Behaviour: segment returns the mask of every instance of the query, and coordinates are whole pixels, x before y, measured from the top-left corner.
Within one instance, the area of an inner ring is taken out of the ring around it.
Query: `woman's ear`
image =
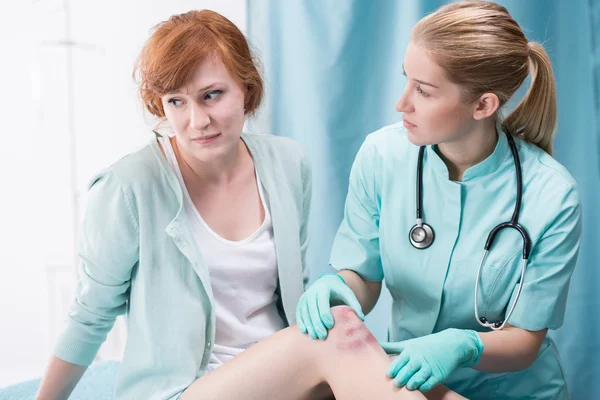
[[[482,120],[491,116],[495,114],[501,104],[496,94],[487,92],[480,96],[475,103],[475,107],[473,111],[473,118],[477,120]]]

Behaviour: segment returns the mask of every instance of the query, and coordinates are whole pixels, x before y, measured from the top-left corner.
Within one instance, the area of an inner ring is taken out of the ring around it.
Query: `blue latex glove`
[[[354,309],[360,318],[364,321],[364,317],[361,306],[352,290],[347,286],[343,277],[337,274],[325,274],[312,284],[300,298],[296,310],[296,321],[300,332],[304,334],[308,333],[311,338],[324,340],[328,334],[328,329],[334,328],[334,320],[330,309],[333,301],[334,305],[345,304]]]
[[[440,332],[421,337],[400,342],[380,342],[387,354],[400,354],[389,366],[387,375],[394,380],[395,385],[399,387],[405,386],[410,390],[418,389],[422,392],[427,392],[442,382],[456,369],[460,367],[472,367],[478,363],[484,346],[477,332],[472,330],[448,329]]]

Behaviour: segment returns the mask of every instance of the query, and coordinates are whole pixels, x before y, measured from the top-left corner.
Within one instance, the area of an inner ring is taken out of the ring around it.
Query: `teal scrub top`
[[[399,123],[369,134],[357,155],[351,171],[343,220],[334,241],[330,263],[336,270],[352,270],[368,281],[380,282],[384,279],[392,298],[391,325],[389,329],[389,341],[400,341],[426,335],[449,328],[487,330],[478,324],[474,315],[474,291],[477,272],[489,232],[498,224],[511,220],[517,195],[515,166],[506,135],[500,131],[495,150],[487,159],[465,171],[462,182],[451,181],[445,164],[432,145],[426,147],[423,164],[423,221],[431,225],[435,233],[435,240],[429,249],[419,250],[410,245],[408,233],[416,222],[416,171],[419,148],[408,141],[406,131]],[[581,232],[581,206],[575,181],[562,165],[538,147],[514,136],[522,166],[523,186],[522,203],[519,221],[529,234],[532,246],[520,298],[508,323],[526,330],[556,329],[562,326],[570,279],[577,259]],[[566,384],[556,348],[550,339],[546,338],[533,365],[524,371],[492,374],[464,368],[456,371],[443,383],[469,398],[531,398],[548,399],[567,398]],[[521,235],[515,229],[504,229],[496,237],[482,271],[478,298],[479,314],[491,321],[501,320],[515,297],[520,280],[523,244]]]

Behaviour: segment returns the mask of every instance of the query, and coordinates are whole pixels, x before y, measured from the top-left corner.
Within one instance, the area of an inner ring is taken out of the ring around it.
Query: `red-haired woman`
[[[134,75],[139,79],[142,102],[151,114],[168,122],[174,135],[157,134],[145,148],[126,156],[94,177],[89,188],[89,200],[78,249],[80,260],[76,297],[68,316],[68,324],[58,343],[37,397],[42,398],[66,398],[96,354],[118,315],[126,313],[128,338],[116,390],[118,398],[170,398],[183,391],[197,376],[220,366],[256,342],[295,322],[295,307],[307,280],[305,258],[307,243],[307,224],[311,195],[311,174],[308,162],[295,141],[272,135],[243,134],[244,117],[255,112],[263,97],[263,84],[246,40],[237,27],[221,15],[205,10],[176,15],[156,26],[139,57]]]

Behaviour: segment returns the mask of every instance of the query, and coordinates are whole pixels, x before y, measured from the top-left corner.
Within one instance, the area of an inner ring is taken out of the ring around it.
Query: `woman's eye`
[[[177,99],[169,99],[168,102],[169,103],[173,105],[173,106],[177,108],[177,107],[181,106],[181,100]]]
[[[218,98],[223,92],[222,90],[215,90],[206,94],[205,97],[206,100],[214,100]]]
[[[416,91],[422,95],[422,96],[427,97],[429,96],[429,94],[423,91],[420,86],[416,86]]]

